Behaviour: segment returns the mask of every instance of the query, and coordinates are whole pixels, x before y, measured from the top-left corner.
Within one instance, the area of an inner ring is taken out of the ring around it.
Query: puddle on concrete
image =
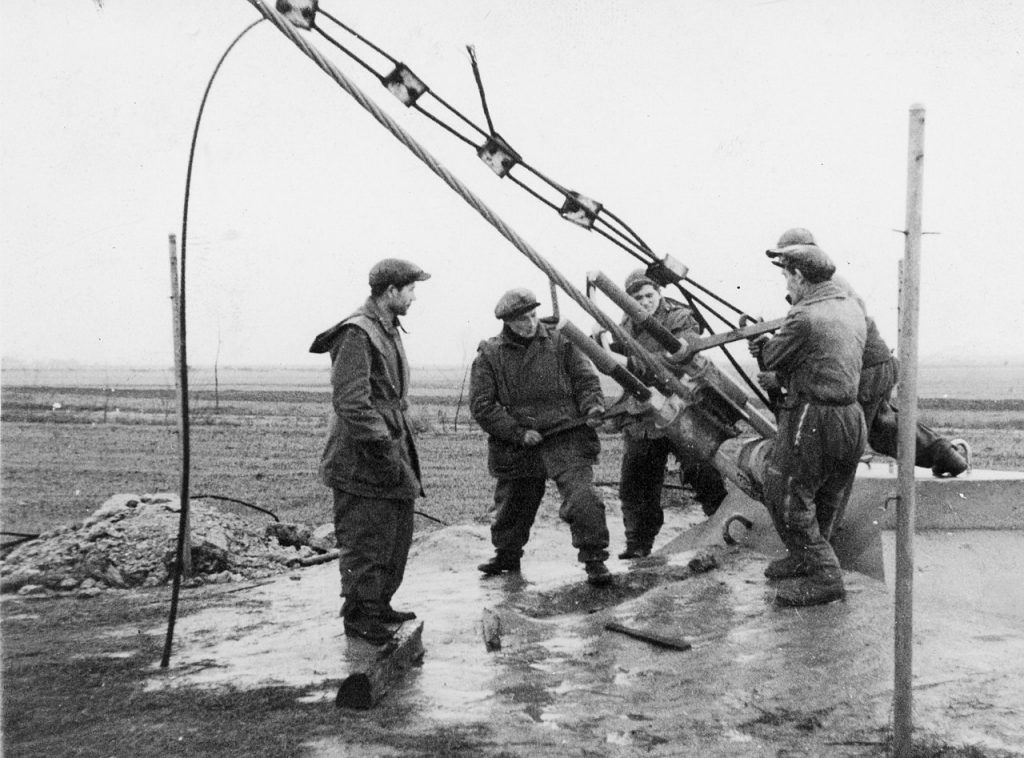
[[[682,754],[750,755],[771,739],[764,714],[793,714],[784,727],[813,747],[816,734],[886,726],[891,699],[892,591],[866,576],[848,574],[849,601],[811,609],[777,609],[771,605],[773,589],[761,576],[766,559],[740,547],[722,549],[720,568],[694,576],[687,566],[694,553],[658,557],[642,566],[608,561],[621,587],[608,594],[586,585],[563,526],[537,528],[523,560],[523,574],[483,579],[473,567],[491,554],[485,526],[436,531],[419,542],[395,606],[414,609],[424,621],[422,665],[409,671],[368,718],[398,718],[404,733],[472,725],[485,730],[487,745],[516,744],[521,755],[561,757],[567,744],[599,754],[608,749],[657,753],[663,741]],[[332,708],[337,685],[344,676],[347,642],[340,629],[337,567],[326,565],[305,570],[301,583],[283,580],[252,590],[240,609],[209,609],[180,618],[171,672],[154,678],[153,686],[260,686],[271,683],[317,688],[302,700]],[[978,616],[963,615],[952,625],[924,614],[915,634],[921,674],[939,683],[915,692],[915,705],[929,711],[921,726],[957,735],[988,732],[989,739],[1011,744],[1022,739],[1021,717],[1007,703],[1024,703],[1024,620],[1005,607],[1010,623],[977,625]],[[686,652],[662,648],[603,628],[609,620],[691,640],[694,647]],[[501,650],[488,651],[483,641],[483,609],[500,619]],[[311,744],[311,756],[366,755],[349,751],[337,738]],[[374,745],[374,755],[402,755]],[[742,725],[763,724],[752,732]]]

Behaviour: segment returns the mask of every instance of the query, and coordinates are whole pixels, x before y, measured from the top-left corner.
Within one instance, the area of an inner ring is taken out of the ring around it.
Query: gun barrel
[[[651,398],[652,392],[642,381],[621,365],[599,345],[572,323],[563,317],[556,327],[582,352],[592,361],[600,372],[610,377],[624,389],[639,400],[645,402]]]
[[[634,299],[601,271],[594,271],[587,274],[588,281],[605,294],[635,323],[639,325],[657,341],[660,346],[670,353],[676,353],[685,346],[682,342],[650,314]]]
[[[677,373],[683,373],[702,385],[711,389],[734,415],[745,420],[764,436],[771,437],[777,432],[774,423],[758,411],[750,406],[747,394],[737,382],[721,372],[714,364],[705,357],[696,353],[687,356],[688,345],[670,332],[642,308],[640,304],[600,271],[588,272],[588,281],[605,294],[631,319],[655,339],[659,345],[674,356],[684,356],[684,360],[672,362]]]

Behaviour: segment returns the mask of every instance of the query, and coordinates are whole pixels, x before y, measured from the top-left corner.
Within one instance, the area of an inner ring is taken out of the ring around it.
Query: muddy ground
[[[395,602],[420,614],[425,656],[395,684],[371,711],[337,710],[333,699],[355,656],[369,653],[365,642],[346,640],[339,623],[336,566],[324,565],[186,605],[176,629],[171,667],[165,671],[157,666],[155,644],[166,629],[159,620],[142,628],[129,619],[107,627],[87,656],[121,655],[138,665],[127,697],[144,721],[151,702],[217,703],[228,712],[174,725],[180,740],[156,747],[140,742],[124,753],[111,743],[104,755],[236,755],[211,733],[223,728],[226,715],[237,729],[292,713],[299,730],[280,724],[291,743],[263,754],[309,756],[483,756],[493,758],[545,756],[887,756],[892,702],[892,599],[886,583],[848,573],[849,600],[818,608],[781,610],[772,603],[775,588],[761,576],[767,557],[740,546],[700,548],[629,563],[611,560],[617,584],[606,590],[589,587],[572,559],[567,530],[547,512],[532,537],[521,575],[482,579],[473,567],[490,553],[486,526],[460,524],[418,538],[407,579]],[[1017,603],[986,613],[964,596],[955,614],[931,601],[918,617],[916,683],[919,755],[1024,755],[1024,642]],[[654,645],[605,628],[610,621],[690,642],[686,651]],[[701,517],[692,509],[673,509],[664,536],[668,540]],[[5,632],[32,623],[31,603],[23,600],[17,612],[5,602]],[[501,649],[488,651],[483,640],[483,614],[499,618]],[[689,563],[697,554],[714,558],[695,571]],[[42,754],[14,746],[9,755]],[[149,662],[136,656],[147,647]],[[940,571],[929,577],[943,584]]]
[[[780,611],[771,604],[773,589],[760,574],[766,557],[744,549],[719,552],[717,569],[689,576],[684,552],[633,565],[612,560],[618,588],[602,593],[585,585],[550,497],[527,553],[522,577],[481,580],[474,567],[489,554],[484,515],[492,486],[482,465],[482,437],[463,423],[453,429],[453,402],[420,414],[428,498],[417,506],[453,526],[417,518],[417,546],[398,603],[418,611],[426,654],[373,711],[340,711],[332,702],[349,650],[339,624],[336,568],[329,565],[295,571],[273,582],[187,589],[182,598],[170,671],[158,669],[167,623],[168,588],[108,592],[91,600],[4,597],[0,605],[3,628],[3,738],[5,755],[160,756],[456,756],[887,755],[891,724],[892,592],[884,583],[850,574],[848,602],[813,610]],[[991,756],[1022,754],[1022,598],[1001,591],[1021,569],[996,560],[1021,551],[980,534],[946,545],[939,534],[921,538],[915,652],[916,756]],[[86,516],[115,491],[174,489],[176,440],[160,395],[145,395],[118,406],[133,422],[116,422],[102,395],[65,403],[58,418],[50,391],[13,394],[4,387],[3,470],[5,528],[44,529]],[[329,499],[312,471],[322,440],[323,405],[317,396],[234,398],[196,427],[195,486],[271,507],[288,520],[328,521]],[[976,465],[1024,468],[1022,409],[958,408],[936,412],[942,430],[975,442]],[[689,651],[660,648],[604,628],[610,620],[688,639]],[[672,491],[665,497],[669,523],[659,542],[702,517],[686,492]],[[502,650],[487,652],[481,634],[485,608],[503,623]],[[619,441],[609,434],[597,478],[614,483]],[[605,486],[614,550],[622,549],[621,524],[613,485]],[[963,591],[950,595],[945,555],[966,556],[955,568]]]

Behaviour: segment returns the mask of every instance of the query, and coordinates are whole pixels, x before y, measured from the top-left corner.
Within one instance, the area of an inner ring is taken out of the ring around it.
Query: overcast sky
[[[686,262],[692,278],[756,315],[772,318],[785,314],[783,279],[762,253],[788,226],[807,226],[866,300],[892,347],[896,344],[897,267],[904,245],[909,107],[919,101],[927,110],[923,243],[920,349],[923,356],[1021,359],[1024,296],[1024,3],[941,1],[696,0],[555,2],[548,0],[429,0],[352,3],[322,0],[321,6],[406,63],[441,96],[481,124],[485,124],[465,45],[475,45],[495,127],[534,167],[562,184],[602,201],[659,252]],[[349,313],[367,295],[366,272],[381,256],[409,257],[432,273],[405,320],[407,349],[413,364],[463,364],[472,358],[478,341],[498,331],[492,308],[504,289],[532,286],[550,312],[547,279],[267,22],[262,23],[231,52],[213,86],[199,135],[191,198],[187,269],[189,363],[318,365],[325,359],[306,353],[313,336]],[[257,13],[245,0],[149,2],[70,0],[0,1],[0,254],[2,258],[2,356],[168,366],[172,360],[167,234],[180,232],[189,142],[203,90],[221,53]],[[522,236],[582,289],[586,272],[598,268],[620,281],[636,263],[604,239],[570,224],[480,163],[472,150],[394,99],[369,74],[314,35],[311,41]],[[592,322],[563,296],[561,309],[587,330]]]

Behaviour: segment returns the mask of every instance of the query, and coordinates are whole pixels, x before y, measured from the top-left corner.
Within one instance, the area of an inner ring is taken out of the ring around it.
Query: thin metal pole
[[[913,730],[912,696],[914,539],[916,512],[915,466],[917,418],[919,281],[922,222],[922,203],[925,108],[918,103],[910,107],[905,243],[905,252],[900,269],[900,305],[899,357],[901,366],[898,399],[900,411],[898,417],[898,506],[895,567],[894,690],[894,729],[893,746],[895,758],[908,758],[911,754]]]

